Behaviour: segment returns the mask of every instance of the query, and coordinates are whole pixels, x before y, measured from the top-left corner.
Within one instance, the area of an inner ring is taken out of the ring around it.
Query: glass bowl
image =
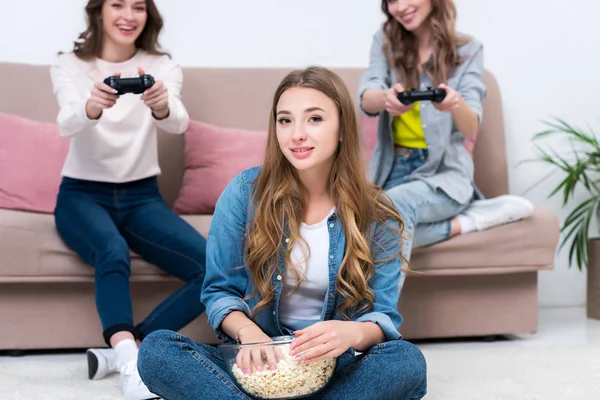
[[[330,381],[336,365],[337,359],[333,358],[321,361],[313,362],[296,361],[289,355],[290,345],[295,336],[273,337],[271,342],[240,344],[222,344],[218,346],[220,353],[224,360],[229,373],[239,388],[252,397],[260,399],[297,399],[313,395],[321,391]],[[262,363],[252,363],[250,374],[243,372],[243,367],[237,364],[238,359],[249,359],[254,355],[261,355]],[[278,352],[280,358],[275,369],[271,369],[265,357],[266,354],[274,354]]]

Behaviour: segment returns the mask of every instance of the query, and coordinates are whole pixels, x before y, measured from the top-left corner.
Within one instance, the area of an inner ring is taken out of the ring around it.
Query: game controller
[[[118,91],[118,94],[121,95],[128,93],[138,94],[142,94],[146,90],[154,85],[155,82],[153,76],[145,74],[138,77],[132,78],[121,78],[117,76],[111,76],[105,79],[104,82],[105,84]]]
[[[409,91],[400,92],[397,97],[400,102],[405,105],[409,105],[416,101],[430,101],[438,103],[442,102],[445,98],[447,94],[446,90],[441,88],[437,88],[433,89],[429,86],[428,89],[424,91],[415,91],[413,88]]]

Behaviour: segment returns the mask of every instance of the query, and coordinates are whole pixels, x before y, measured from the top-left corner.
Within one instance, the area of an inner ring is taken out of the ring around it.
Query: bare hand
[[[169,113],[168,102],[168,91],[166,86],[162,82],[158,81],[150,88],[145,91],[141,97],[141,100],[145,102],[143,103],[152,110],[156,117],[161,118],[161,119],[167,117]],[[138,72],[140,76],[145,74],[144,70],[142,68],[138,68]]]
[[[462,103],[464,101],[462,97],[457,91],[450,87],[444,84],[440,84],[438,87],[446,90],[446,96],[441,103],[432,103],[437,110],[444,112],[450,112],[454,110],[459,107]]]
[[[86,113],[88,118],[93,119],[98,119],[101,115],[103,110],[113,107],[119,97],[117,90],[114,89],[102,82],[97,82],[92,88],[90,97],[86,103]],[[120,73],[117,73],[116,76],[120,76]]]
[[[404,91],[404,87],[399,83],[397,83],[391,88],[386,91],[385,108],[392,117],[401,115],[408,111],[414,107],[414,103],[407,106],[403,104],[399,101],[397,97],[399,93]]]
[[[263,371],[263,365],[272,370],[276,370],[278,361],[284,359],[284,356],[276,346],[269,345],[261,346],[242,347],[236,357],[236,365],[246,374],[251,375],[254,369],[258,371]],[[273,343],[272,339],[267,335],[257,326],[250,326],[245,329],[244,335],[240,335],[240,340],[242,344],[249,343]]]
[[[293,332],[297,337],[292,343],[290,355],[295,356],[295,360],[300,361],[315,362],[339,356],[353,346],[357,339],[356,334],[358,328],[351,325],[358,322],[329,320],[317,323],[302,330]]]

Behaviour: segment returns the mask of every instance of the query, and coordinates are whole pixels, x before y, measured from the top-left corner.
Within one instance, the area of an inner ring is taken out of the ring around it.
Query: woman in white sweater
[[[157,151],[157,128],[173,134],[182,134],[187,128],[189,117],[180,97],[182,74],[180,67],[166,54],[158,50],[158,38],[163,22],[153,0],[89,0],[86,9],[88,25],[71,52],[59,55],[51,70],[54,92],[61,108],[57,119],[61,135],[70,139],[70,148],[65,164],[55,212],[56,227],[64,242],[87,263],[95,268],[95,288],[97,309],[102,323],[104,339],[111,349],[88,349],[89,379],[99,379],[114,371],[120,373],[122,391],[127,399],[147,399],[156,397],[142,383],[137,372],[138,343],[148,334],[159,329],[179,330],[205,311],[200,301],[200,292],[205,271],[205,239],[191,226],[172,212],[162,199],[157,186],[157,176],[160,172]],[[165,271],[186,282],[184,286],[165,300],[141,323],[134,325],[129,285],[130,267],[130,249]],[[132,78],[145,74],[152,75],[156,83],[142,94],[121,94],[103,82],[108,77]]]

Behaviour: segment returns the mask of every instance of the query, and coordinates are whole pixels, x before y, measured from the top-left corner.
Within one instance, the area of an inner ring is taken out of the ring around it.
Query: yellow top
[[[426,149],[427,145],[424,132],[421,121],[420,112],[420,102],[415,102],[412,109],[399,116],[394,117],[392,121],[392,130],[393,140],[396,145],[409,148],[417,148]]]

